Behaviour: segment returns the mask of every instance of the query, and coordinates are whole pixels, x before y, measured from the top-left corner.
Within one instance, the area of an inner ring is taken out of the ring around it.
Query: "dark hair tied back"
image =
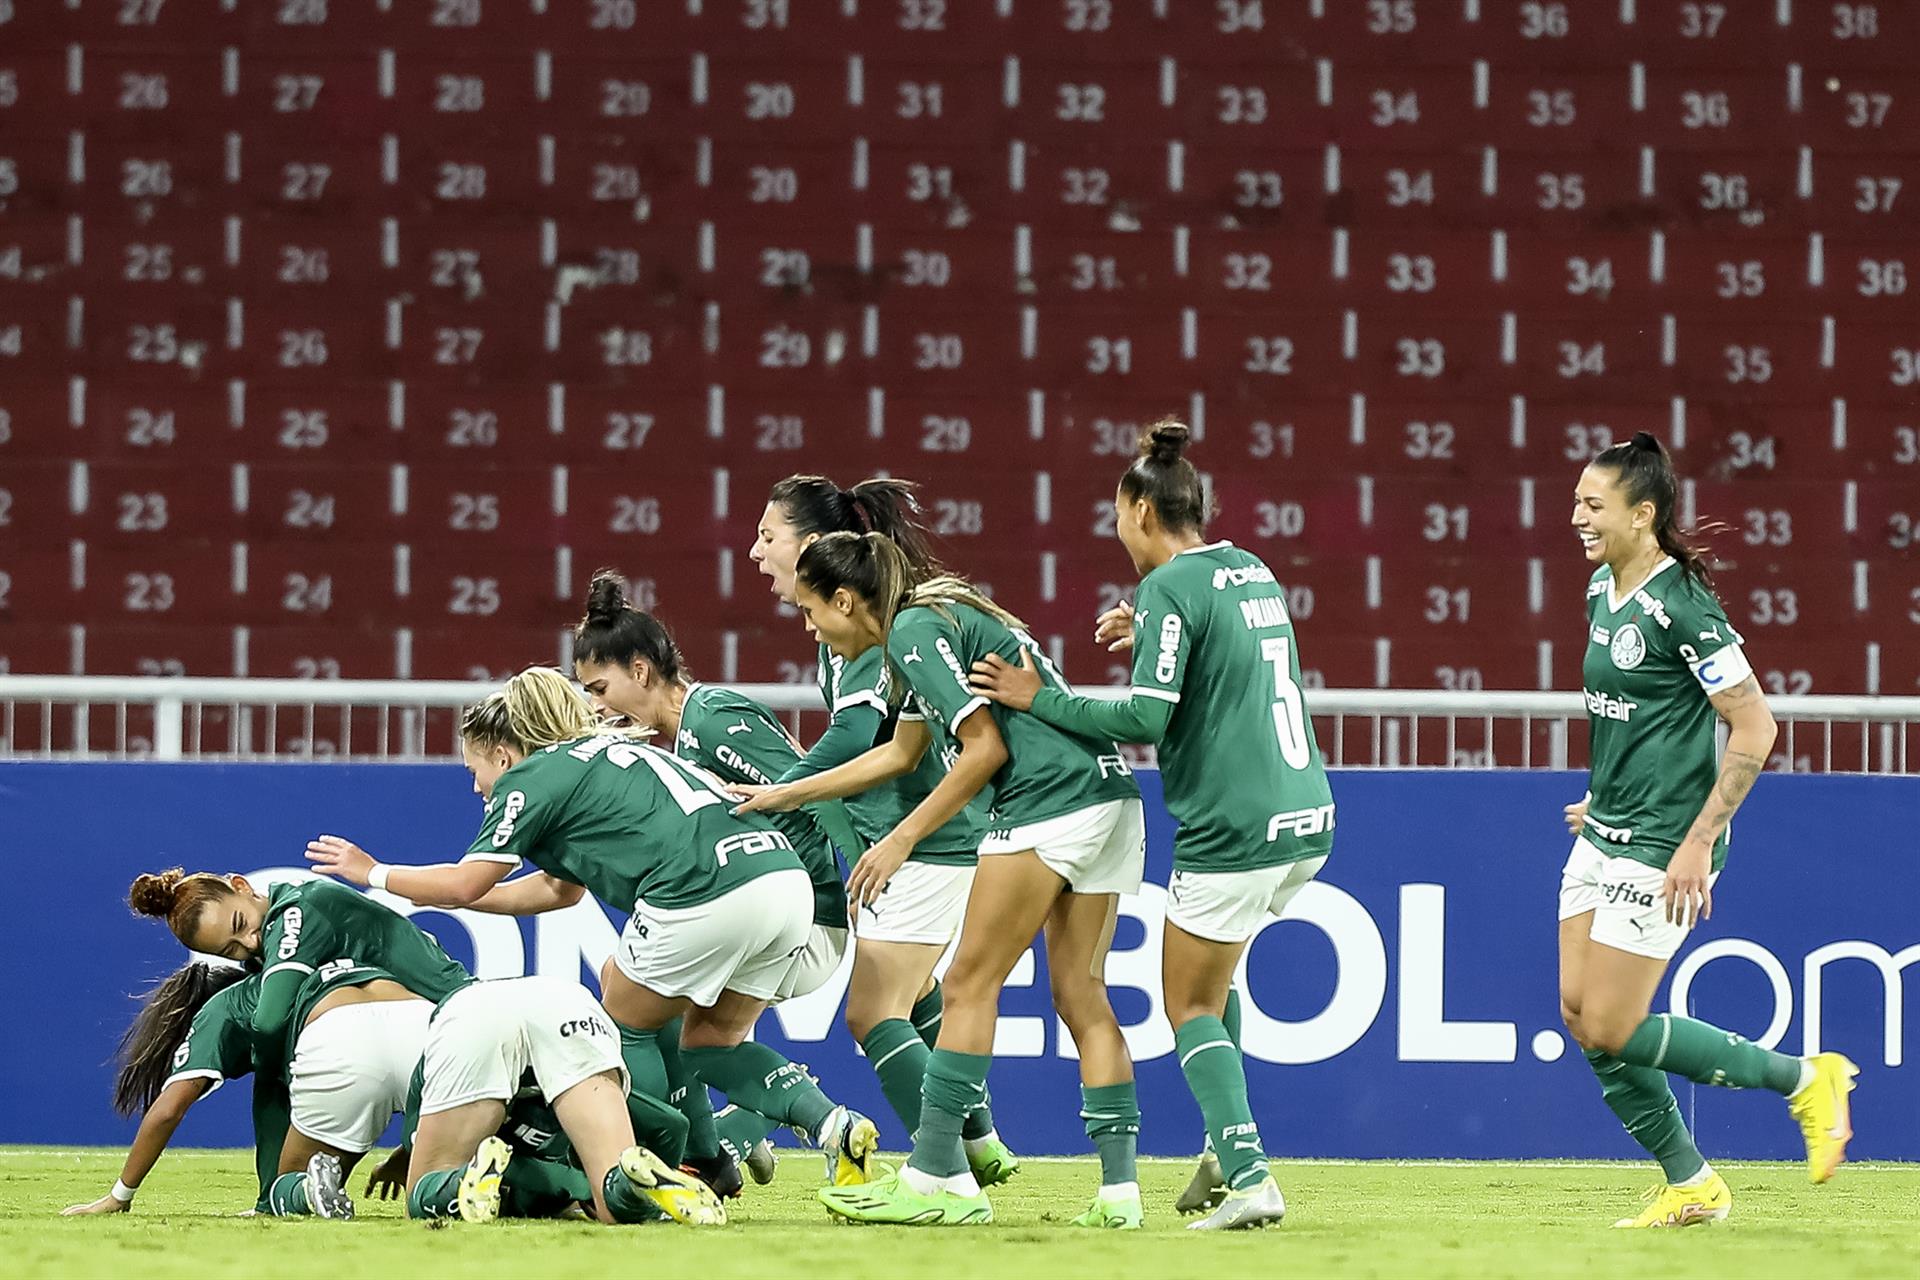
[[[1690,541],[1698,531],[1685,529],[1679,522],[1677,506],[1679,483],[1670,456],[1657,436],[1643,430],[1634,434],[1628,441],[1616,443],[1599,453],[1589,465],[1612,470],[1630,508],[1649,501],[1654,505],[1653,532],[1662,551],[1680,564],[1682,571],[1704,588],[1711,590],[1711,578],[1707,565],[1709,547]]]
[[[938,576],[945,571],[934,551],[931,536],[924,522],[916,484],[903,479],[879,477],[864,479],[847,490],[819,475],[792,475],[775,483],[768,498],[801,537],[844,532],[860,535],[875,533],[888,537],[906,558],[915,581]]]
[[[1213,511],[1211,496],[1196,469],[1183,455],[1192,433],[1187,425],[1170,417],[1151,423],[1140,436],[1139,455],[1120,479],[1120,491],[1128,501],[1149,500],[1161,524],[1169,530],[1202,534]]]
[[[576,663],[611,663],[624,667],[643,657],[666,680],[682,676],[685,662],[669,631],[655,616],[630,604],[626,580],[613,570],[603,569],[594,573],[587,595],[584,615],[573,631],[573,658]]]

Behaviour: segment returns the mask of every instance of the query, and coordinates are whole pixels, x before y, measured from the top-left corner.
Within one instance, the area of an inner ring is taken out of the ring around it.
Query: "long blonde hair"
[[[464,710],[459,727],[463,741],[479,747],[508,746],[525,755],[554,744],[591,736],[601,729],[586,699],[563,674],[551,667],[529,667],[508,680],[505,686]]]

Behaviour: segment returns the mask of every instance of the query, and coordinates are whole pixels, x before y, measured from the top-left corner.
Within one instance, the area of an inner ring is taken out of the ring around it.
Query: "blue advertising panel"
[[[1575,773],[1340,772],[1335,852],[1323,876],[1253,942],[1244,973],[1244,1047],[1255,1112],[1273,1154],[1327,1157],[1634,1157],[1557,1013],[1555,899],[1568,843],[1559,812],[1585,785]],[[392,863],[450,860],[465,849],[481,813],[466,773],[450,765],[14,764],[0,766],[0,797],[9,887],[0,933],[9,1052],[0,1056],[0,1143],[120,1144],[133,1130],[109,1110],[110,1055],[142,989],[186,958],[161,924],[132,917],[123,903],[133,875],[170,866],[245,873],[260,882],[303,873],[302,848],[315,833],[342,834]],[[1920,976],[1920,865],[1913,834],[1920,780],[1767,775],[1742,810],[1712,919],[1691,938],[1656,1000],[1793,1053],[1838,1047],[1860,1063],[1854,1156],[1920,1159],[1913,996],[1903,979]],[[1199,1120],[1176,1065],[1158,991],[1158,945],[1172,831],[1150,771],[1148,887],[1124,903],[1108,979],[1139,1068],[1143,1153],[1189,1153],[1199,1148]],[[992,1083],[999,1126],[1019,1151],[1084,1152],[1073,1044],[1049,1009],[1044,958],[1035,948],[1017,967],[1002,1003]],[[536,920],[419,910],[414,917],[483,977],[539,972],[591,978],[616,941],[618,915],[588,903]],[[824,989],[769,1013],[758,1034],[816,1072],[831,1095],[878,1117],[890,1146],[902,1143],[872,1075],[839,1019],[846,970]],[[1777,1098],[1674,1082],[1710,1157],[1794,1157],[1800,1140]],[[243,1089],[232,1089],[196,1109],[177,1140],[206,1146],[249,1142]]]

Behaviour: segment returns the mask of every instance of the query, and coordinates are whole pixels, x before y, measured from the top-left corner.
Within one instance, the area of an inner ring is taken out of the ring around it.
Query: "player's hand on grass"
[[[780,785],[729,784],[724,788],[741,801],[732,811],[737,815],[756,813],[784,812],[800,807],[791,798],[791,790]]]
[[[1122,601],[1101,614],[1097,620],[1094,636],[1095,643],[1105,645],[1109,653],[1132,649],[1134,642],[1134,613],[1130,602]]]
[[[1711,918],[1711,893],[1710,880],[1712,856],[1710,847],[1690,838],[1682,842],[1669,863],[1664,888],[1666,920],[1670,923],[1691,927],[1697,922]]]
[[[972,690],[998,703],[1020,711],[1030,710],[1035,697],[1044,685],[1028,650],[1023,646],[1020,650],[1020,665],[1016,667],[997,654],[990,653],[972,665],[968,681]]]
[[[108,1194],[93,1202],[73,1205],[61,1210],[61,1216],[75,1216],[130,1212],[131,1201],[124,1202]]]
[[[404,1196],[409,1162],[409,1148],[402,1147],[397,1149],[370,1172],[365,1193],[369,1198],[392,1200]]]
[[[1584,798],[1582,801],[1564,806],[1564,812],[1565,820],[1569,833],[1578,836],[1584,828],[1590,801]]]
[[[366,886],[376,860],[353,842],[331,835],[322,835],[309,842],[306,851],[307,859],[319,873],[336,877],[359,886]]]
[[[872,846],[862,856],[849,876],[847,887],[850,904],[856,909],[867,906],[877,900],[892,877],[907,860],[912,848],[888,835]]]

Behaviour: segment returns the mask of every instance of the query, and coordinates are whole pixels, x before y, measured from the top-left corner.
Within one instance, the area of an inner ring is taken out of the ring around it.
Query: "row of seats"
[[[469,387],[477,372],[507,383],[551,378],[582,387],[627,387],[694,394],[714,384],[799,395],[884,385],[891,391],[965,393],[986,382],[1126,394],[1200,384],[1213,394],[1333,398],[1364,386],[1405,389],[1398,394],[1617,399],[1675,394],[1716,400],[1820,402],[1843,396],[1865,404],[1912,405],[1920,379],[1920,340],[1910,320],[1891,315],[1841,326],[1832,316],[1757,313],[1751,318],[1574,313],[1565,308],[1480,315],[1342,311],[1230,312],[1209,308],[1087,310],[1033,307],[944,311],[914,307],[718,304],[673,308],[596,296],[549,308],[485,308],[325,305],[322,296],[249,307],[236,299],[151,302],[123,293],[8,308],[12,323],[0,328],[0,354],[21,367],[55,365],[83,375],[148,376],[176,369],[191,379],[243,377],[264,365],[298,379],[331,382],[341,368],[355,376]]]
[[[1688,0],[1630,0],[1616,5],[1543,0],[1222,0],[1192,7],[1168,0],[797,0],[309,0],[66,0],[65,4],[23,2],[5,9],[0,31],[29,49],[78,39],[105,46],[177,45],[190,40],[285,52],[350,52],[370,43],[436,53],[496,54],[500,49],[548,46],[611,56],[656,54],[663,47],[717,47],[770,56],[815,52],[824,44],[852,44],[912,57],[943,58],[955,48],[1042,47],[1058,58],[1095,62],[1134,61],[1147,49],[1205,62],[1257,63],[1325,50],[1365,61],[1421,60],[1436,39],[1501,62],[1529,66],[1639,58],[1684,64],[1723,58],[1768,62],[1803,57],[1850,66],[1895,66],[1920,37],[1920,21],[1901,0],[1872,3],[1695,3]]]

